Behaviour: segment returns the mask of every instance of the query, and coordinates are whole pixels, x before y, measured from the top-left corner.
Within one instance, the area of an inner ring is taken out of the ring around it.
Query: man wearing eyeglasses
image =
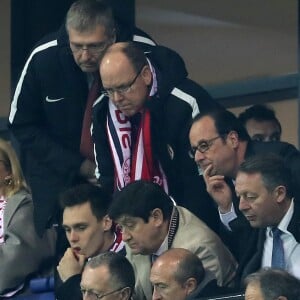
[[[97,167],[96,174],[101,185],[109,189],[119,190],[134,180],[142,179],[157,183],[181,205],[187,207],[203,220],[212,228],[216,230],[218,218],[217,213],[211,202],[201,198],[201,193],[205,188],[200,186],[196,167],[189,159],[187,152],[189,148],[188,133],[191,120],[199,111],[207,111],[220,108],[219,104],[214,101],[201,86],[189,79],[183,60],[176,52],[161,46],[155,47],[146,55],[132,43],[116,43],[108,48],[100,64],[100,73],[103,85],[103,93],[94,106],[92,132],[95,143],[95,148]],[[199,211],[193,209],[195,202],[200,200],[203,204]]]
[[[32,191],[35,208],[34,213],[35,223],[37,232],[42,235],[46,227],[60,221],[55,219],[58,206],[57,195],[67,187],[72,186],[79,181],[93,181],[95,166],[92,148],[89,154],[80,150],[82,140],[81,136],[89,138],[90,134],[88,124],[86,134],[82,132],[85,112],[87,108],[87,101],[93,87],[94,95],[96,99],[102,86],[97,75],[99,63],[106,48],[116,41],[131,40],[139,41],[141,47],[147,49],[155,44],[146,34],[136,28],[132,30],[125,26],[120,27],[118,21],[114,20],[111,8],[100,0],[78,0],[72,4],[67,14],[66,22],[59,31],[44,38],[32,51],[25,65],[16,88],[9,117],[9,126],[19,143],[24,169]],[[99,87],[95,86],[98,81]]]
[[[97,300],[101,299],[110,300],[130,300],[135,287],[135,277],[133,268],[129,261],[125,257],[113,252],[106,252],[108,253],[101,254],[89,260],[85,266],[82,276],[80,286],[83,298],[83,300]]]
[[[245,258],[245,253],[248,253],[249,244],[254,245],[255,251],[257,247],[257,238],[256,233],[252,230],[248,221],[243,215],[239,208],[240,201],[236,194],[234,185],[238,170],[243,161],[252,156],[260,154],[268,154],[273,153],[282,157],[286,166],[292,170],[293,184],[292,188],[294,193],[295,199],[300,199],[300,152],[291,144],[280,142],[271,142],[267,143],[263,142],[250,141],[250,138],[244,127],[236,117],[229,111],[224,110],[215,112],[199,114],[194,120],[189,134],[191,147],[190,154],[199,168],[203,173],[203,177],[205,181],[208,192],[218,206],[221,221],[225,226],[222,232],[225,241],[240,263],[249,262],[250,258]]]

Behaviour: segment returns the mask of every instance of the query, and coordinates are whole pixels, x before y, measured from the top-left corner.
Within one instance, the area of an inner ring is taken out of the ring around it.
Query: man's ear
[[[102,220],[103,225],[103,229],[104,231],[108,231],[111,230],[111,229],[113,222],[111,218],[107,215],[105,215]]]
[[[229,144],[231,145],[233,149],[237,148],[239,144],[239,137],[237,132],[235,131],[230,131],[227,135],[226,139]]]
[[[192,278],[188,278],[184,284],[184,285],[186,292],[187,295],[191,294],[195,289],[196,291],[197,285],[197,280],[195,278],[191,277]]]
[[[143,79],[145,84],[148,86],[151,84],[152,80],[152,75],[149,65],[145,65],[142,70],[141,73],[141,75]]]
[[[130,300],[131,299],[130,295],[131,293],[131,289],[130,287],[126,287],[122,289],[119,294],[120,295],[120,299],[125,300],[123,299],[127,300]]]
[[[286,197],[286,187],[281,185],[275,188],[273,192],[275,197],[276,197],[276,201],[277,203],[281,203]]]
[[[150,215],[149,220],[150,222],[150,218],[153,220],[154,224],[159,226],[160,225],[163,223],[164,219],[162,210],[160,208],[157,208],[153,209]]]

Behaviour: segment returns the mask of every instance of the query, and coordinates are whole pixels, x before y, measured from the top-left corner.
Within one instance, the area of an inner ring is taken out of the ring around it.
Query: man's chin
[[[80,69],[85,73],[93,73],[98,71],[98,67],[93,65],[94,66],[90,66],[80,65]]]

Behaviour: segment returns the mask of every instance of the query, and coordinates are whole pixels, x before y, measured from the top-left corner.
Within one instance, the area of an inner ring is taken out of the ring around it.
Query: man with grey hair
[[[129,261],[123,256],[113,252],[107,252],[94,257],[89,260],[85,266],[82,277],[80,286],[84,300],[87,299],[95,300],[104,298],[108,300],[130,300],[134,289],[135,281],[135,277],[133,268]]]
[[[300,281],[296,278],[287,272],[283,270],[271,269],[263,269],[255,273],[248,275],[245,280],[246,287],[245,296],[245,300],[300,300]]]
[[[25,174],[32,190],[34,206],[34,217],[36,230],[41,236],[47,227],[59,221],[57,194],[81,181],[93,181],[95,166],[91,144],[89,129],[91,107],[101,88],[101,83],[98,77],[94,76],[104,51],[107,47],[116,41],[137,40],[143,49],[156,45],[147,35],[138,29],[124,26],[118,28],[118,22],[114,19],[112,10],[104,1],[90,0],[78,0],[72,4],[67,14],[66,22],[59,31],[42,39],[32,51],[25,65],[16,88],[11,107],[9,118],[9,126],[20,145],[20,150],[23,160]]]

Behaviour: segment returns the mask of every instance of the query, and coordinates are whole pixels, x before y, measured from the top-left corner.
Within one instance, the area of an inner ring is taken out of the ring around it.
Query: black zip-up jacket
[[[208,93],[197,83],[187,78],[187,71],[181,57],[174,51],[165,47],[156,46],[147,55],[156,72],[158,91],[146,104],[150,111],[151,121],[151,133],[154,157],[158,158],[166,175],[170,193],[175,199],[177,203],[191,210],[211,227],[217,231],[219,219],[214,203],[208,197],[203,179],[199,177],[196,165],[187,155],[190,148],[189,137],[189,130],[192,118],[199,112],[220,109],[220,105],[210,97]],[[108,108],[108,97],[102,96],[97,102],[93,109],[93,137],[95,144],[98,179],[101,185],[112,192],[114,185],[114,165],[110,150],[106,129],[106,120]]]
[[[86,76],[77,65],[74,60],[69,46],[68,35],[63,25],[60,30],[43,38],[32,51],[27,60],[17,85],[11,106],[9,118],[9,127],[19,143],[22,160],[22,166],[32,191],[34,206],[34,215],[36,230],[41,235],[45,228],[58,220],[53,220],[56,216],[58,205],[57,197],[60,192],[78,182],[79,167],[84,159],[79,152],[83,117],[88,93],[88,86]],[[133,28],[132,32],[123,27],[117,33],[117,41],[135,40],[146,50],[155,45],[149,36],[137,28]]]

